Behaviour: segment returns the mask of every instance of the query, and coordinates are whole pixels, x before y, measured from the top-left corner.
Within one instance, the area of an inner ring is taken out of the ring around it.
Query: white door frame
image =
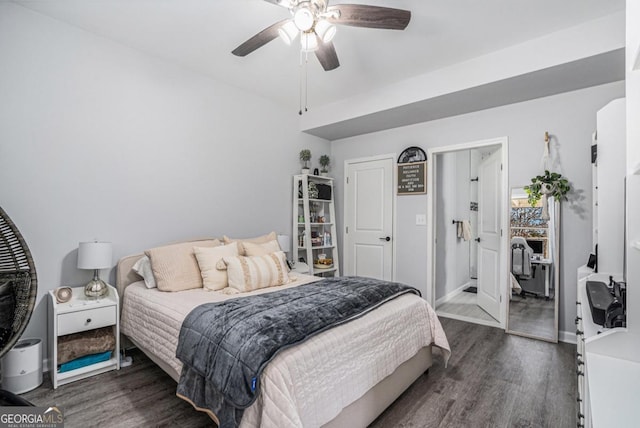
[[[360,158],[348,159],[344,161],[344,168],[343,189],[346,189],[347,183],[347,176],[348,166],[352,164],[391,159],[394,170],[392,174],[393,180],[392,184],[394,191],[394,195],[391,199],[393,204],[392,209],[392,229],[393,237],[391,242],[392,246],[392,281],[396,281],[396,241],[397,233],[396,220],[397,216],[396,207],[397,194],[394,189],[397,189],[397,174],[395,170],[395,165],[397,157],[395,153],[386,154]],[[342,227],[343,257],[343,274],[345,274],[346,267],[349,266],[349,252],[346,247],[346,229],[347,209],[346,192],[344,192],[343,199],[343,223]]]
[[[427,224],[427,301],[435,308],[436,260],[435,256],[436,246],[435,238],[436,222],[436,203],[434,195],[437,184],[435,180],[436,156],[440,154],[497,145],[501,145],[503,171],[502,178],[501,221],[502,237],[500,241],[501,258],[500,263],[500,276],[502,295],[502,303],[500,307],[500,316],[499,323],[501,328],[505,328],[508,299],[508,277],[507,273],[508,261],[508,234],[509,218],[508,214],[509,196],[508,136],[427,149],[427,156],[429,164],[427,175],[427,213],[429,220]]]

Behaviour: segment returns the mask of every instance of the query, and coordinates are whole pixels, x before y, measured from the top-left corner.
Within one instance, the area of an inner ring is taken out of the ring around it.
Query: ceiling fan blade
[[[327,12],[336,11],[340,12],[339,18],[327,18],[331,22],[337,24],[359,27],[400,30],[404,30],[407,26],[411,18],[411,12],[406,10],[367,5],[353,4],[341,4],[327,7]]]
[[[335,48],[332,42],[323,43],[318,36],[318,47],[315,52],[316,56],[321,64],[325,71],[329,71],[338,68],[340,64],[337,55]]]
[[[285,19],[287,20],[280,21],[266,28],[249,39],[232,51],[232,54],[243,57],[259,48],[278,37],[278,29],[283,25],[292,19]]]
[[[289,8],[292,6],[290,0],[264,0],[267,2],[280,6],[287,8]]]

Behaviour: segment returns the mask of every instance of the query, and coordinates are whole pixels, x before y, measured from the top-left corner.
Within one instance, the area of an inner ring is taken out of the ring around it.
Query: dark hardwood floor
[[[452,356],[446,369],[438,349],[435,353],[434,364],[427,375],[422,376],[388,409],[373,423],[374,427],[576,427],[576,407],[575,346],[564,344],[552,344],[506,334],[500,329],[441,318],[452,349]],[[67,428],[92,426],[111,427],[203,427],[214,425],[209,418],[175,396],[175,382],[141,353],[133,352],[134,364],[117,372],[111,372],[59,387],[54,392],[48,379],[37,389],[22,396],[39,406],[57,405],[64,408]]]
[[[446,369],[440,354],[436,349],[434,363],[428,375],[420,378],[373,423],[372,427],[529,427],[576,427],[577,401],[577,380],[575,370],[575,345],[549,343],[507,334],[497,328],[471,324],[441,317],[453,353]]]

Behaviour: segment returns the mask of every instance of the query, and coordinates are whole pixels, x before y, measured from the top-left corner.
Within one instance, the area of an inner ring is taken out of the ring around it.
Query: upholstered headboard
[[[141,253],[124,257],[119,260],[117,265],[116,280],[116,287],[118,292],[121,308],[122,306],[122,301],[126,287],[131,284],[142,280],[143,278],[136,273],[132,268],[134,264],[145,255]]]

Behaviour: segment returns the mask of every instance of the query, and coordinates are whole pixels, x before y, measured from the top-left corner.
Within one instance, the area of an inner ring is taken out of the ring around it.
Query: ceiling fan
[[[358,4],[341,4],[329,6],[327,0],[264,0],[270,3],[289,9],[292,17],[278,22],[266,28],[249,39],[232,51],[234,55],[243,57],[273,40],[279,36],[288,44],[292,43],[299,34],[302,52],[314,52],[325,71],[333,70],[340,65],[332,40],[336,32],[335,24],[371,28],[383,29],[404,30],[410,21],[411,12],[406,10]]]

